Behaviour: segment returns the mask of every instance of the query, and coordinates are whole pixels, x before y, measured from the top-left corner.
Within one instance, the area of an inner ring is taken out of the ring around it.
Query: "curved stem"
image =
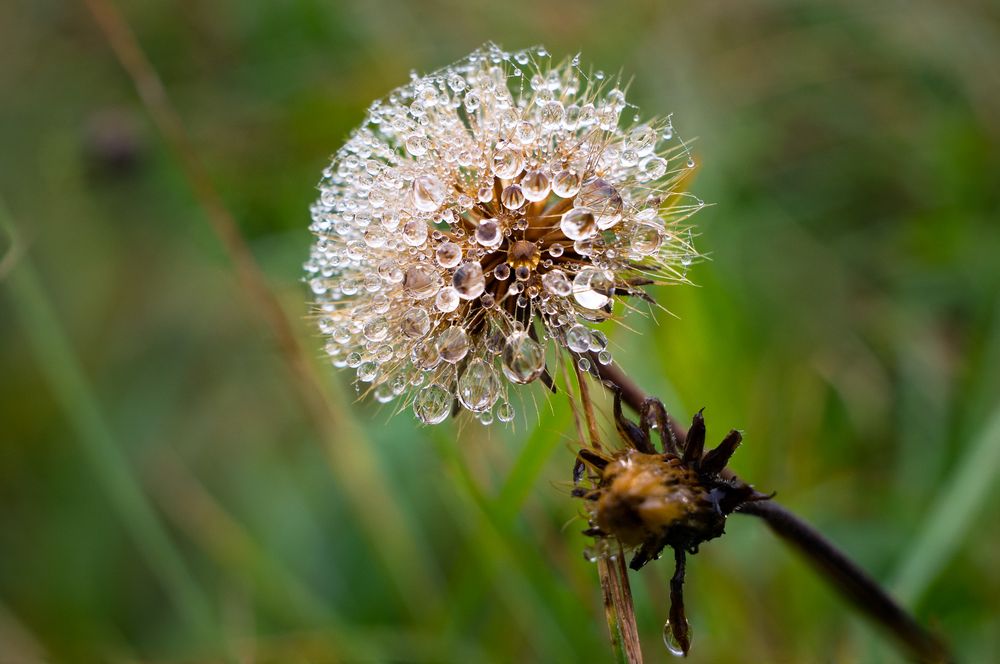
[[[941,663],[953,661],[947,647],[941,639],[924,628],[869,575],[813,527],[773,500],[745,503],[737,512],[762,518],[772,531],[809,561],[831,585],[861,613],[891,634],[917,661],[925,663]],[[603,365],[596,363],[601,378],[620,388],[623,401],[638,412],[647,395],[615,364]],[[683,440],[686,433],[671,417],[671,425],[679,439]],[[733,476],[729,471],[723,471],[724,476]]]

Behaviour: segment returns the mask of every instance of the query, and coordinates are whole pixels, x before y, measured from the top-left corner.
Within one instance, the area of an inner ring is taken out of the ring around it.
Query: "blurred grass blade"
[[[1000,468],[1000,408],[994,410],[985,427],[973,439],[950,479],[943,484],[944,488],[937,499],[924,529],[899,569],[891,586],[899,599],[910,607],[917,605],[928,588],[961,544],[969,529],[991,492],[996,487],[995,479]]]
[[[173,603],[192,629],[203,636],[210,634],[214,620],[209,600],[198,585],[136,478],[122,449],[115,441],[112,433],[100,410],[99,404],[61,327],[38,276],[26,255],[22,255],[18,264],[11,268],[5,280],[14,308],[40,368],[59,405],[63,410],[115,511]],[[10,236],[13,248],[19,245],[15,227],[4,201],[0,199],[0,229]]]

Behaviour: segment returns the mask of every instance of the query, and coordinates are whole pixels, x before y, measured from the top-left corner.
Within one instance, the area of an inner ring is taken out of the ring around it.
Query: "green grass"
[[[319,423],[210,227],[185,175],[87,12],[49,2],[0,11],[0,94],[0,219],[0,650],[24,661],[610,661],[595,566],[583,560],[581,524],[567,490],[574,425],[561,396],[508,431],[473,423],[428,428],[354,398],[346,376],[320,363],[321,347],[305,320],[307,293],[298,280],[308,245],[307,210],[319,172],[370,103],[417,70],[437,69],[490,39],[513,47],[536,43],[633,77],[630,93],[646,113],[671,113],[682,136],[698,136],[696,194],[713,204],[695,216],[706,261],[691,270],[697,286],[662,289],[654,294],[674,315],[628,321],[642,332],[610,331],[615,357],[682,419],[704,405],[711,441],[738,427],[746,437],[732,464],[737,472],[816,524],[953,642],[962,662],[994,661],[1000,653],[998,471],[1000,244],[1000,134],[995,123],[1000,97],[990,65],[1000,59],[993,9],[922,4],[877,9],[862,3],[631,4],[624,9],[603,3],[326,3],[322,2],[200,4],[184,11],[166,2],[121,3],[250,247],[315,370],[330,420]],[[687,599],[695,661],[876,661],[892,656],[813,573],[750,519],[733,518],[727,535],[690,560]],[[633,576],[639,626],[650,661],[664,660],[659,631],[666,613],[669,563],[658,563]]]

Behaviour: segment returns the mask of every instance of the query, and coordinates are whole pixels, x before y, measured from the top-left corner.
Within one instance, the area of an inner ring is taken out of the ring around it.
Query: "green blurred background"
[[[274,289],[327,397],[317,416],[301,380],[214,232],[187,176],[84,4],[54,0],[12,0],[0,5],[0,369],[0,662],[610,661],[594,566],[582,560],[582,523],[566,491],[574,432],[563,399],[511,431],[470,423],[427,428],[354,399],[346,375],[322,365],[299,278],[310,241],[307,210],[322,168],[371,102],[409,77],[450,63],[490,39],[513,49],[541,42],[558,58],[583,51],[583,63],[633,76],[630,97],[647,114],[670,114],[702,164],[692,190],[713,205],[696,215],[700,249],[712,258],[691,270],[697,285],[655,293],[677,318],[631,319],[642,335],[611,333],[616,356],[629,372],[685,419],[704,404],[712,440],[734,426],[746,432],[733,469],[820,527],[927,621],[949,636],[964,662],[1000,661],[1000,492],[995,487],[1000,455],[1000,11],[994,2],[749,0],[738,2],[475,1],[133,0],[118,3],[192,136],[194,148]],[[898,662],[898,656],[805,566],[753,519],[739,516],[689,564],[688,609],[694,632],[693,662]],[[665,560],[632,577],[648,662],[670,659],[660,642],[671,564]]]

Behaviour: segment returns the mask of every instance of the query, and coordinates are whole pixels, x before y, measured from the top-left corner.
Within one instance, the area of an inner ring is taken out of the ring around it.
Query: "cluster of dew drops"
[[[617,302],[644,284],[681,282],[694,255],[684,221],[704,203],[676,189],[678,180],[694,165],[686,146],[675,139],[670,119],[641,122],[636,115],[628,128],[619,127],[622,113],[630,107],[620,86],[600,72],[581,71],[578,56],[556,64],[542,47],[511,54],[489,44],[449,67],[411,81],[370,106],[365,124],[355,130],[324,171],[318,199],[311,208],[314,243],[305,266],[306,279],[316,299],[316,319],[332,364],[355,370],[359,386],[382,402],[411,408],[423,423],[434,424],[447,419],[456,401],[486,424],[515,418],[507,387],[537,381],[566,348],[583,370],[590,369],[590,356],[605,364],[611,361],[606,335],[592,326],[635,304]]]

